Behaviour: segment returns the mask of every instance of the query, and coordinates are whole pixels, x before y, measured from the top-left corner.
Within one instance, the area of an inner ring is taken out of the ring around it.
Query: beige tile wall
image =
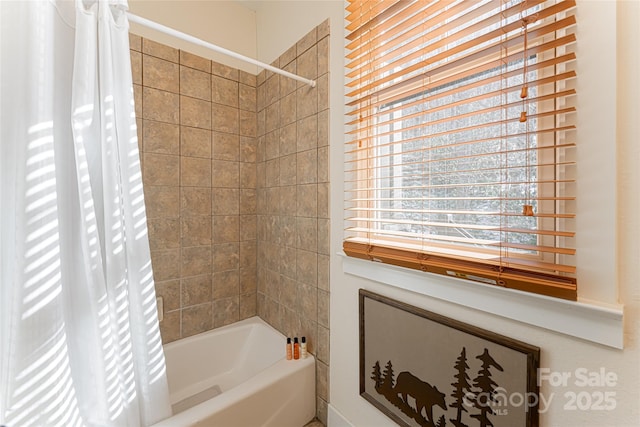
[[[258,76],[257,107],[258,115],[257,178],[258,314],[288,337],[306,336],[309,349],[317,358],[317,415],[326,425],[329,381],[329,218],[328,83],[329,25],[327,21],[311,31],[272,64],[286,70],[317,81],[315,88],[264,70]]]
[[[164,319],[161,323],[161,333],[165,343],[237,321],[257,314],[287,336],[306,336],[309,350],[317,359],[317,415],[326,425],[329,388],[329,214],[328,66],[329,26],[328,20],[310,32],[275,61],[273,65],[318,81],[315,89],[270,72],[263,72],[255,76],[131,34],[131,54],[138,133],[140,143],[151,252],[157,295],[164,297]]]
[[[142,160],[143,176],[151,252],[157,294],[164,298],[164,319],[161,323],[162,338],[165,343],[237,321],[256,314],[256,86],[256,76],[211,61],[131,34],[131,56],[137,121]]]

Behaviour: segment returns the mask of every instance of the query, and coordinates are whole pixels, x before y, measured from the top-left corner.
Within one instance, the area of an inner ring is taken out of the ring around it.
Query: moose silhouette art
[[[428,422],[434,423],[433,418],[433,405],[439,405],[443,410],[447,409],[444,393],[440,392],[437,388],[422,380],[407,371],[402,371],[397,377],[395,386],[393,392],[400,396],[404,403],[408,405],[408,396],[411,396],[415,401],[416,409],[416,413],[421,415],[423,408],[426,412]]]

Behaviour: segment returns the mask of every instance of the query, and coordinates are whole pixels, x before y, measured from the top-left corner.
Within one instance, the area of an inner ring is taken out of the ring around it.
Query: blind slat
[[[401,131],[418,130],[423,129],[427,126],[431,126],[450,121],[455,121],[463,118],[486,114],[498,110],[509,109],[515,107],[522,107],[523,103],[527,106],[531,104],[556,99],[567,98],[576,94],[575,89],[570,89],[561,92],[557,92],[539,96],[528,97],[526,101],[518,100],[500,105],[496,105],[482,109],[471,109],[468,113],[455,115],[437,120],[421,123],[412,127],[403,126]],[[466,99],[432,108],[427,111],[421,111],[411,114],[402,115],[397,118],[378,122],[370,125],[360,126],[356,129],[346,133],[350,135],[356,134],[383,127],[388,127],[412,119],[424,117],[440,111],[449,110],[463,105],[504,95],[504,91],[498,90]],[[376,133],[376,137],[397,133],[398,131],[394,129],[386,133]],[[390,115],[391,113],[384,112],[374,115],[375,119]],[[520,88],[510,88],[506,92],[520,92]],[[555,79],[548,79],[548,83],[554,82]]]
[[[459,210],[423,209],[400,209],[386,208],[388,209],[376,208],[358,207],[356,208],[344,208],[348,211],[369,212],[373,213],[386,212],[390,213],[397,212],[404,212],[412,214],[443,214],[468,215],[485,216],[508,217],[523,216],[519,213],[514,213],[499,211],[481,211]],[[574,218],[576,215],[569,213],[538,213],[534,216],[541,218]],[[522,233],[526,233],[523,228]]]
[[[575,249],[565,248],[558,248],[549,246],[529,245],[508,242],[504,242],[494,239],[480,239],[465,237],[436,235],[424,233],[419,234],[399,231],[375,230],[357,227],[347,228],[347,232],[363,233],[381,236],[381,235],[410,238],[419,238],[442,243],[446,242],[476,245],[480,245],[488,247],[499,247],[512,249],[516,249],[524,251],[571,255],[575,255]]]
[[[349,51],[346,56],[349,60],[359,56],[363,53],[375,48],[374,45],[379,39],[387,40],[393,37],[407,32],[409,28],[415,28],[415,25],[423,20],[424,16],[428,16],[442,7],[446,8],[459,0],[442,0],[436,3],[428,4],[422,1],[418,1],[392,17],[385,23],[384,27],[378,28],[382,31],[377,31],[372,35],[352,38],[352,42],[347,44],[346,47]],[[450,8],[451,13],[455,13],[464,5],[460,4],[455,7]],[[445,18],[445,15],[438,15]]]
[[[485,57],[492,58],[500,54],[500,50],[509,50],[522,44],[523,36],[518,36],[506,42],[497,42],[486,47],[482,51],[473,52],[463,56],[429,69],[428,64],[433,63],[440,63],[449,56],[448,50],[426,60],[408,66],[404,63],[392,63],[380,69],[381,74],[395,68],[401,70],[390,73],[372,81],[366,78],[353,78],[351,82],[346,85],[353,85],[357,88],[346,95],[350,98],[363,93],[368,93],[375,90],[388,89],[389,82],[393,82],[393,86],[398,86],[397,80],[410,81],[407,77],[418,78],[425,80],[431,77],[437,78],[437,75],[466,65]],[[518,52],[520,57],[527,56],[574,43],[576,38],[573,34],[560,39],[528,48],[526,52]],[[549,25],[539,30],[541,37],[549,33],[564,29],[559,25]],[[451,49],[453,54],[463,52],[465,45]],[[412,54],[398,60],[401,61],[414,59]],[[426,70],[415,76],[416,72],[422,69]]]
[[[440,136],[464,132],[475,131],[480,129],[489,127],[491,128],[509,124],[519,122],[519,117],[515,117],[507,119],[478,124],[430,134],[417,136],[413,138],[407,138],[404,142],[409,142],[415,140],[419,140],[433,138]],[[530,120],[572,113],[576,111],[575,107],[564,108],[564,109],[548,111],[530,115],[527,116]],[[370,141],[373,139],[388,135],[391,135],[397,132],[387,132],[367,137],[361,137],[351,142],[361,145],[361,141]],[[412,130],[418,130],[423,129],[423,127],[413,127]],[[526,133],[521,133],[518,135],[526,135]]]
[[[364,113],[374,108],[378,108],[382,105],[387,104],[393,104],[410,97],[418,95],[428,90],[432,87],[446,86],[456,81],[461,81],[467,77],[483,73],[501,66],[501,61],[500,59],[467,70],[456,74],[447,76],[437,81],[430,79],[427,87],[420,85],[416,87],[411,86],[411,90],[404,91],[400,91],[392,97],[380,97],[374,102],[371,97],[367,97],[359,101],[353,101],[346,105],[351,107],[361,104],[366,106],[359,108],[353,108],[346,114],[367,117]],[[542,70],[547,67],[556,67],[570,62],[575,60],[575,53],[568,53],[563,55],[529,65],[528,68],[529,72],[536,72]],[[459,87],[468,89],[480,86],[485,83],[490,84],[505,78],[508,79],[523,72],[520,68],[475,82],[470,80]],[[575,71],[569,71],[566,73],[561,73],[559,77],[569,73],[573,74],[567,77],[575,77]],[[514,55],[505,59],[509,62],[521,55]]]
[[[375,119],[378,127],[384,123],[376,120],[377,119],[397,112],[401,112],[410,108],[420,106],[427,102],[431,103],[459,92],[466,92],[484,85],[488,85],[495,84],[502,76],[495,76],[492,78],[439,92],[435,95],[425,95],[412,102],[396,102],[397,107],[391,107],[381,108],[381,106],[376,106],[373,114],[366,115],[360,114],[353,121],[346,123],[348,127],[358,124],[360,129],[365,129],[361,122],[367,123],[364,126],[373,126],[369,124]],[[528,82],[529,85],[540,85],[566,81],[575,78],[576,75],[574,71],[570,71],[553,76],[538,79]],[[501,90],[487,92],[464,100],[459,100],[442,105],[439,109],[450,108],[470,102],[486,99],[503,93]],[[504,90],[508,93],[520,92],[522,85],[512,84]],[[567,91],[556,92],[556,97],[563,93],[567,96],[573,95],[575,91],[565,90]],[[408,118],[415,117],[426,114],[424,110],[407,116]],[[527,103],[530,104],[532,98],[527,98]],[[394,102],[388,102],[387,105],[393,106]],[[515,70],[514,72],[523,72],[520,70]],[[347,115],[354,115],[351,111]],[[355,133],[350,130],[349,134]],[[432,108],[427,111],[433,111]]]

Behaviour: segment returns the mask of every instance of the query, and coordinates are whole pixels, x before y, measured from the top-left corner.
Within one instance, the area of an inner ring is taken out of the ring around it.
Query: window
[[[345,151],[345,238],[343,246],[346,255],[567,299],[576,299],[575,258],[575,77],[575,1],[393,1],[349,1],[348,12],[347,60],[348,136]]]

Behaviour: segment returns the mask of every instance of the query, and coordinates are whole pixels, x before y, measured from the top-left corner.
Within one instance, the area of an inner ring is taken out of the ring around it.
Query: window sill
[[[438,299],[483,311],[510,319],[618,349],[623,349],[623,307],[597,304],[590,302],[579,301],[575,302],[459,279],[451,279],[444,276],[434,275],[394,266],[348,257],[343,253],[339,253],[343,258],[343,268],[345,273],[371,280]]]

